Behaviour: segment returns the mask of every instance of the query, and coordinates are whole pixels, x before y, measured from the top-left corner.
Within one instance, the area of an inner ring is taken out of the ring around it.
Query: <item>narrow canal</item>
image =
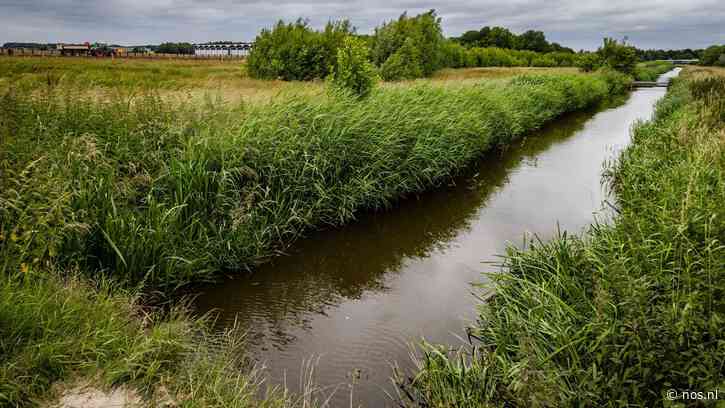
[[[448,187],[405,200],[389,211],[361,215],[355,223],[340,229],[318,232],[299,242],[288,255],[265,265],[251,275],[204,288],[195,303],[199,311],[219,310],[219,325],[231,325],[235,321],[249,333],[250,352],[268,367],[271,383],[284,383],[297,392],[303,363],[312,358],[315,362],[315,380],[322,387],[339,387],[332,400],[332,406],[350,406],[350,384],[354,382],[353,404],[368,407],[394,406],[386,393],[396,393],[390,379],[392,362],[410,368],[410,345],[424,338],[432,342],[459,344],[465,326],[475,318],[476,301],[470,283],[485,281],[484,273],[496,271],[497,255],[504,253],[507,244],[520,244],[526,232],[548,240],[559,229],[577,233],[606,213],[603,203],[607,193],[600,180],[605,163],[630,141],[630,128],[636,121],[650,119],[655,102],[665,94],[666,88],[635,89],[628,96],[597,109],[565,116],[503,152],[492,153]],[[662,77],[677,75],[678,69]]]

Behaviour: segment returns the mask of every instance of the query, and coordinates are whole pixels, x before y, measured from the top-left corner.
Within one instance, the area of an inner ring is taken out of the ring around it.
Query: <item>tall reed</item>
[[[169,289],[192,281],[210,279],[221,271],[241,271],[267,259],[309,229],[350,222],[360,210],[382,208],[407,195],[438,186],[488,150],[505,145],[562,114],[592,105],[625,88],[626,78],[617,74],[524,76],[512,80],[442,87],[423,84],[380,89],[364,100],[335,96],[284,95],[269,103],[237,107],[174,105],[152,95],[139,98],[116,97],[108,101],[51,89],[38,98],[11,91],[0,99],[2,146],[2,189],[0,205],[0,257],[6,267],[19,264],[47,265],[57,261],[97,273],[105,273],[132,284],[144,283]]]
[[[655,120],[635,127],[632,145],[625,151],[608,176],[617,194],[618,216],[612,225],[595,225],[583,238],[564,234],[548,243],[531,240],[527,249],[508,249],[501,274],[492,275],[493,284],[484,291],[494,295],[480,306],[479,321],[469,330],[470,345],[452,350],[436,345],[426,345],[418,362],[419,371],[409,378],[397,377],[407,404],[429,407],[534,406],[667,406],[667,390],[708,392],[721,388],[725,367],[725,331],[721,330],[725,315],[725,215],[725,125],[723,104],[713,102],[725,100],[725,77],[675,82],[666,98],[658,104]],[[695,404],[693,399],[677,403]]]

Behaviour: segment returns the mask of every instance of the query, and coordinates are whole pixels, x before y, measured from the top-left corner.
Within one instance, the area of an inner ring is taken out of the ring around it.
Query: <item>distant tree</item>
[[[537,52],[545,52],[549,51],[549,44],[546,40],[544,33],[541,31],[529,30],[518,36],[516,40],[517,49],[534,51]]]
[[[636,49],[623,41],[621,42],[611,38],[604,38],[603,42],[603,46],[598,49],[597,53],[603,64],[608,67],[624,73],[631,74],[634,70],[637,60]]]
[[[558,43],[554,42],[549,45],[549,47],[550,51],[555,52],[561,52],[573,54],[574,50],[573,49],[568,47],[564,47]]]
[[[469,30],[462,34],[458,39],[461,44],[467,46],[479,46],[480,42],[483,37],[482,32],[477,30]]]
[[[511,32],[507,29],[503,27],[494,27],[490,29],[490,30],[484,45],[482,46],[491,46],[500,48],[513,49],[515,46],[516,36]]]
[[[444,66],[452,68],[460,68],[468,66],[468,49],[459,43],[447,39],[442,45],[441,49],[443,64]]]
[[[174,54],[184,54],[188,55],[190,54],[194,54],[194,48],[192,44],[188,43],[175,43],[169,42],[160,44],[157,48],[157,53]]]
[[[725,63],[721,57],[725,54],[725,45],[713,45],[704,50],[700,62],[703,65],[721,65],[725,66]]]

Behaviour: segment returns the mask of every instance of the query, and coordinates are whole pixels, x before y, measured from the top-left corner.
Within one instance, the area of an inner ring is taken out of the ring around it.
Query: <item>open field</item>
[[[725,363],[725,333],[722,329],[725,283],[725,150],[725,69],[688,67],[658,105],[655,119],[634,128],[633,143],[607,173],[617,197],[617,214],[612,225],[595,225],[582,237],[564,235],[550,242],[530,241],[527,249],[510,249],[503,263],[505,272],[491,276],[493,283],[480,292],[496,294],[480,306],[478,322],[468,332],[473,343],[451,352],[447,346],[426,345],[417,371],[408,379],[400,379],[412,406],[445,407],[497,406],[503,402],[515,406],[668,406],[666,391],[698,390],[705,394],[722,388]],[[679,401],[696,407],[703,402],[692,399]]]
[[[106,98],[112,97],[114,93],[143,93],[154,90],[164,97],[201,101],[208,97],[219,98],[227,102],[255,102],[266,101],[282,92],[291,93],[318,95],[324,92],[324,82],[274,81],[254,79],[247,75],[244,62],[239,60],[148,60],[89,58],[0,57],[0,90],[12,87],[34,91],[50,86],[73,89],[89,94]],[[443,69],[430,78],[398,83],[384,83],[383,87],[405,86],[413,82],[423,82],[437,84],[459,83],[463,80],[471,81],[506,78],[524,74],[578,74],[577,68],[490,67],[483,68]]]

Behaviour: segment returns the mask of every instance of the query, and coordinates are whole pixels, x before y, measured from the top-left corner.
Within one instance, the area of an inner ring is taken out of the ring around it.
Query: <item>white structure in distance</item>
[[[253,43],[238,42],[240,43],[220,43],[194,44],[194,51],[195,55],[206,56],[210,56],[227,57],[238,58],[247,56],[253,45]]]

